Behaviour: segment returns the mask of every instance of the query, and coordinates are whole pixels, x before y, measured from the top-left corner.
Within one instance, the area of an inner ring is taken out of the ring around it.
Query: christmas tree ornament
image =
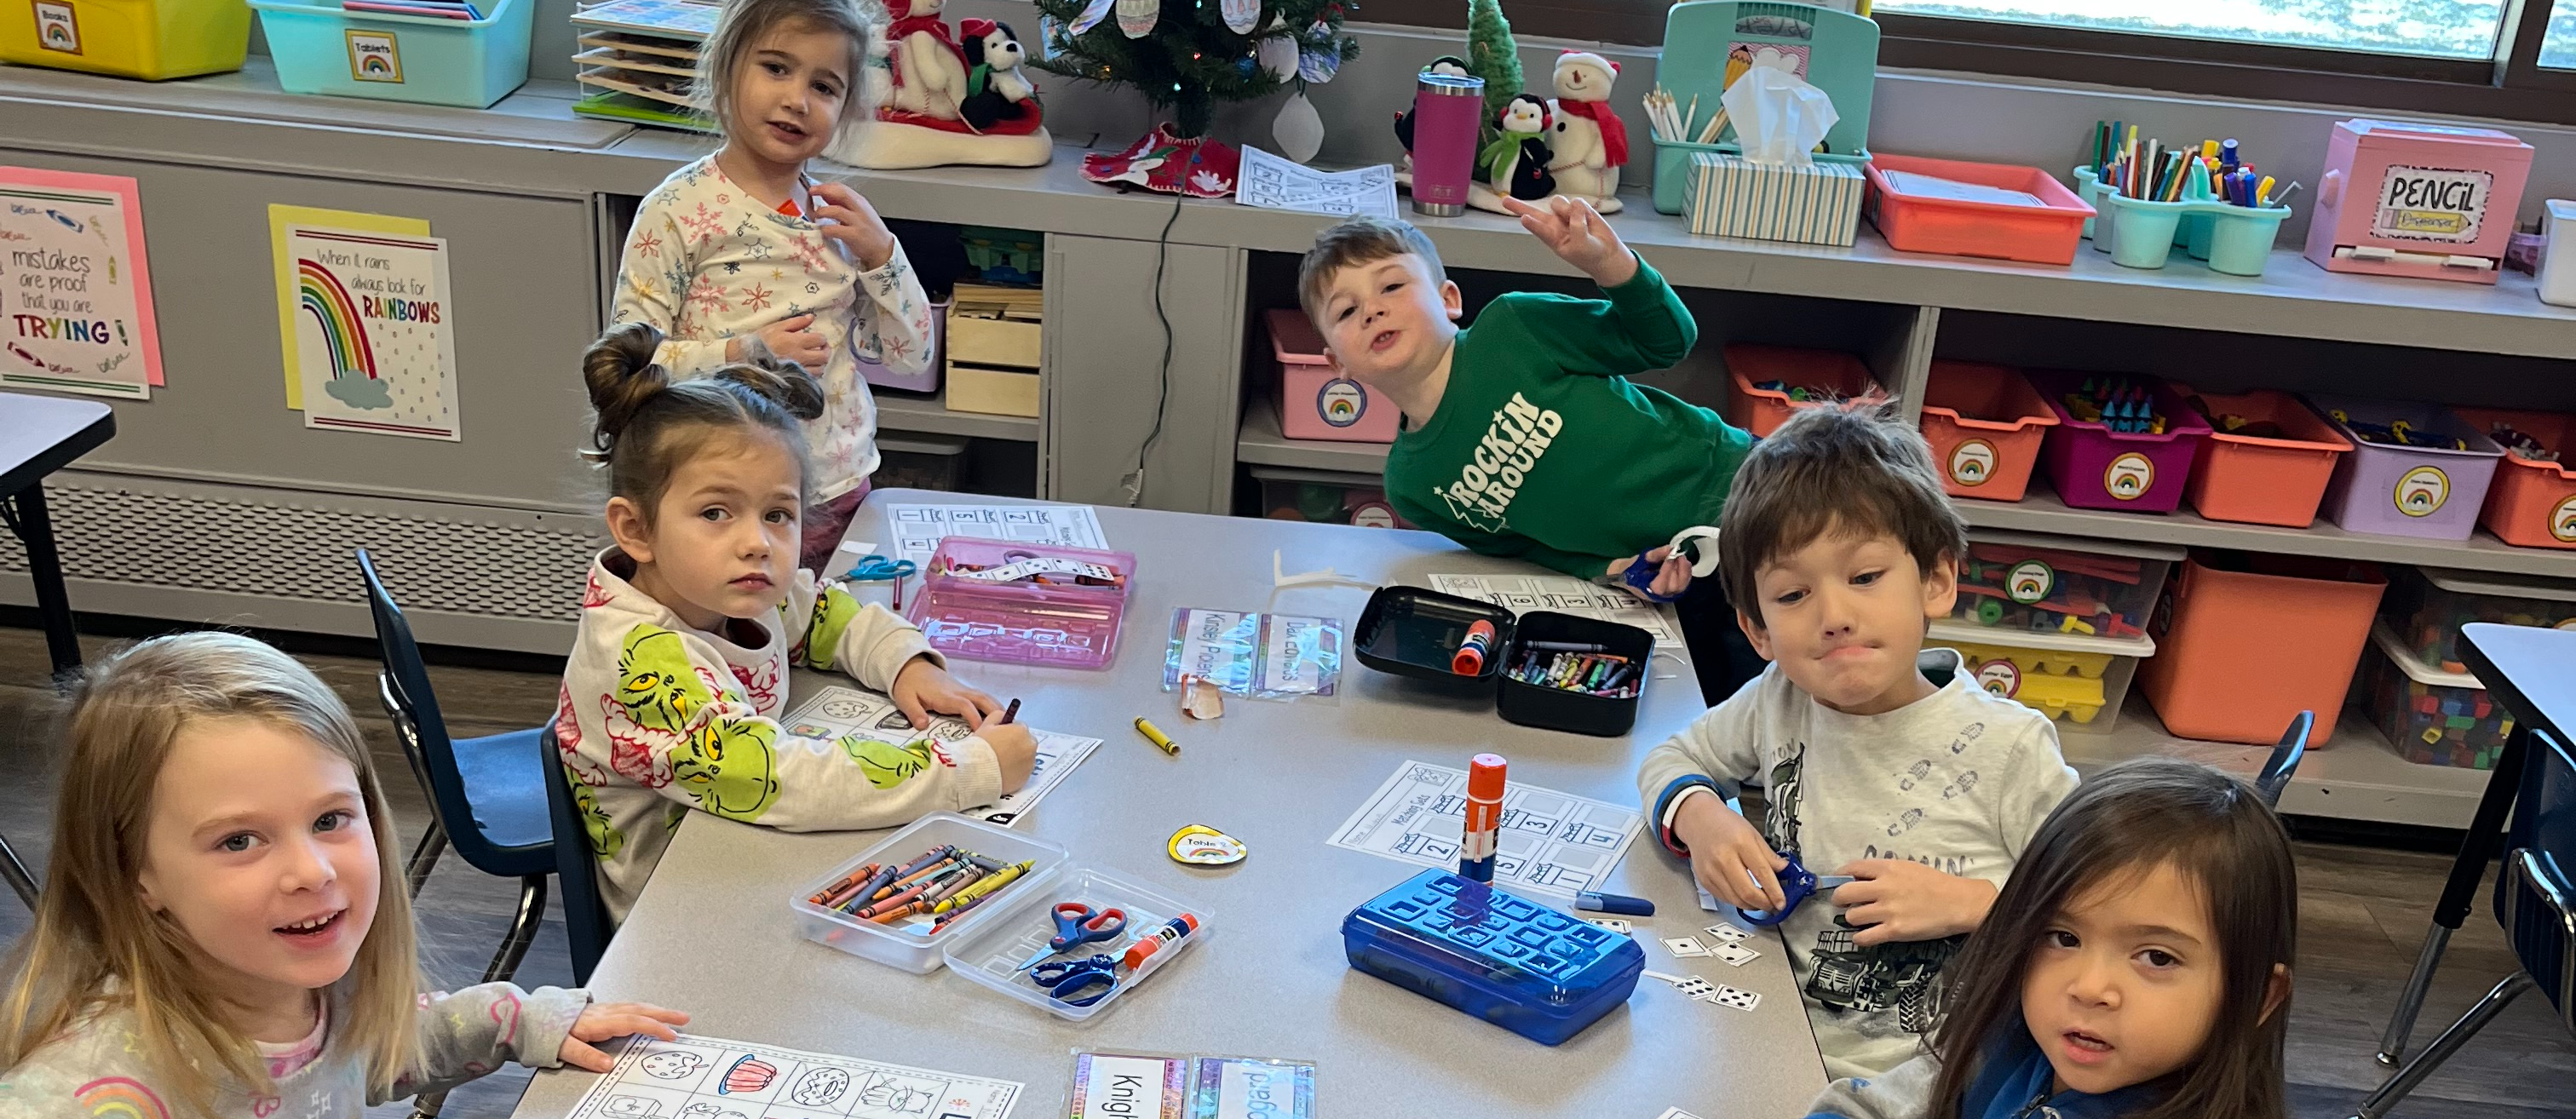
[[[1299,91],[1287,98],[1273,124],[1273,136],[1284,156],[1301,164],[1311,160],[1320,150],[1326,130],[1319,113],[1303,92]]]
[[[1114,0],[1088,0],[1068,28],[1068,40],[1072,37],[1083,35],[1107,16],[1114,4]]]
[[[1250,34],[1258,24],[1261,13],[1261,0],[1221,0],[1221,15],[1227,28],[1237,34]]]
[[[1337,71],[1340,62],[1339,53],[1301,49],[1297,69],[1297,76],[1303,82],[1313,84],[1324,84],[1330,82]]]
[[[1128,38],[1141,38],[1152,32],[1159,20],[1161,0],[1114,0],[1118,27]]]
[[[1256,49],[1261,68],[1278,80],[1285,81],[1296,77],[1301,65],[1301,53],[1294,37],[1282,34],[1265,37],[1257,42]]]

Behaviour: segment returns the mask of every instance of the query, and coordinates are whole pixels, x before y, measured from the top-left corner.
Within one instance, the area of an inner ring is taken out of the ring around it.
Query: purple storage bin
[[[2472,534],[2503,451],[2493,441],[2441,405],[2317,395],[2304,398],[2355,446],[2339,461],[2325,497],[2324,512],[2336,524],[2349,531],[2463,541]],[[2333,415],[2338,409],[2356,421],[2386,426],[2401,419],[2420,431],[2462,438],[2471,450],[2389,446],[2366,441]]]
[[[912,392],[933,393],[940,391],[942,381],[945,327],[949,300],[939,300],[931,304],[932,331],[928,355],[923,370],[915,374],[898,373],[860,353],[856,359],[859,371],[864,381],[874,387]]]
[[[2179,507],[2198,446],[2212,430],[2193,408],[2161,380],[2143,375],[2108,376],[2150,387],[2154,410],[2168,419],[2164,434],[2113,433],[2103,423],[2081,420],[2064,405],[2063,397],[2104,374],[2035,370],[2026,375],[2061,422],[2046,431],[2041,460],[2063,503],[2070,507],[2135,512],[2168,513]]]

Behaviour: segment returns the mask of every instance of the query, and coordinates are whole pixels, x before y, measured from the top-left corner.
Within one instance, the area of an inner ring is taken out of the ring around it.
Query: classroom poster
[[[287,230],[297,224],[378,233],[428,237],[432,229],[426,219],[276,204],[268,206],[275,280],[278,296],[278,313],[287,409],[303,410],[302,380],[295,356],[297,324],[302,315],[298,293],[298,271],[286,245]]]
[[[295,271],[293,339],[288,352],[301,384],[306,427],[451,441],[460,440],[452,321],[445,242],[438,238],[291,224],[285,230],[284,247]]]
[[[137,179],[0,166],[0,383],[141,400],[163,379],[145,252]]]

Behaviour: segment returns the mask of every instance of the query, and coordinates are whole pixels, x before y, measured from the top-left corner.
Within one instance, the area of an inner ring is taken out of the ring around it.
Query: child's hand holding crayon
[[[1562,259],[1582,271],[1605,288],[1620,286],[1636,275],[1638,261],[1604,219],[1586,200],[1558,195],[1545,200],[1547,208],[1505,196],[1501,202],[1520,219],[1521,224]]]

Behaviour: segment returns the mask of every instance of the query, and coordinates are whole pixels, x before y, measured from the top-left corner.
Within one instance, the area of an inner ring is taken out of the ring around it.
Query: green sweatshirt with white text
[[[1696,323],[1666,281],[1640,258],[1636,276],[1593,301],[1545,293],[1509,293],[1495,300],[1455,340],[1449,379],[1435,412],[1419,429],[1402,431],[1390,450],[1384,474],[1390,501],[1404,518],[1481,554],[1522,558],[1577,577],[1599,578],[1612,562],[1667,543],[1676,532],[1697,525],[1714,525],[1733,476],[1752,444],[1748,433],[1725,424],[1714,412],[1628,380],[1630,375],[1672,367],[1689,353],[1696,341]]]

